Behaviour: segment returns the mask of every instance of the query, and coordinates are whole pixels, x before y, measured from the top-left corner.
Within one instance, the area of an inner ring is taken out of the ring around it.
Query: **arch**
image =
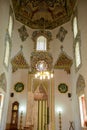
[[[47,100],[47,96],[48,98],[47,93],[44,86],[41,84],[37,87],[37,88],[34,94],[34,100]]]
[[[36,50],[39,51],[46,51],[47,49],[47,38],[42,35],[37,38]]]
[[[86,119],[87,115],[87,112],[86,107],[87,109],[86,101],[84,87],[85,89],[85,81],[83,76],[81,75],[80,74],[77,80],[77,84],[75,85],[77,85],[76,92],[78,96],[79,106],[80,114],[81,126],[83,127],[87,127],[87,117]]]

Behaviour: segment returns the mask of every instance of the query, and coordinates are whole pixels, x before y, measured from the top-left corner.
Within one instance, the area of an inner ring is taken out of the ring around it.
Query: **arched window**
[[[75,47],[75,57],[76,67],[78,67],[81,63],[81,61],[80,50],[80,46],[78,41],[77,40]]]
[[[11,37],[13,25],[13,18],[10,14],[9,21],[8,29],[9,35]]]
[[[73,33],[74,38],[73,36],[74,39],[73,40],[74,42],[73,41],[74,45],[74,56],[75,64],[75,68],[76,72],[80,69],[82,61],[81,56],[81,35],[79,30],[78,19],[77,8],[74,13],[73,20],[72,18],[73,22],[72,20]]]
[[[0,94],[0,123],[1,121],[2,113],[3,107],[4,95],[1,91]]]
[[[87,127],[87,117],[86,104],[85,95],[83,93],[80,97],[79,95],[79,103],[80,111],[81,125],[83,127]]]
[[[79,113],[80,111],[81,126],[83,127],[87,127],[87,113],[86,106],[87,108],[86,103],[85,90],[85,80],[83,76],[81,75],[80,74],[77,80],[76,87],[77,85],[76,90],[76,92],[78,97],[79,105],[79,111],[80,109]]]
[[[10,42],[7,38],[6,40],[5,46],[5,50],[4,63],[7,68],[9,63],[10,50]]]
[[[74,38],[76,38],[78,31],[78,27],[77,23],[78,25],[77,21],[77,17],[75,16],[73,20],[73,28]]]
[[[46,51],[47,49],[47,39],[43,36],[39,36],[37,39],[36,50],[39,51]]]

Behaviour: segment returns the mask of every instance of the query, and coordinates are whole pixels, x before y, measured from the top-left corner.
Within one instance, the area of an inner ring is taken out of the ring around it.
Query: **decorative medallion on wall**
[[[56,35],[56,39],[57,37],[62,43],[67,33],[67,29],[66,31],[63,27],[60,27],[58,34]]]
[[[24,84],[20,82],[19,82],[15,84],[14,89],[16,92],[22,92],[24,89]]]
[[[54,29],[54,28],[59,26],[69,21],[71,17],[75,4],[77,0],[12,0],[13,7],[16,19],[22,23],[32,28],[33,29],[43,29],[44,27],[44,23],[45,25],[45,29]]]
[[[61,52],[59,56],[57,61],[56,62],[54,66],[54,69],[63,69],[68,73],[70,73],[70,69],[71,67],[73,62],[71,58],[63,51],[63,47],[61,45]]]
[[[2,73],[0,76],[0,88],[2,88],[6,93],[7,89],[7,84],[6,77],[5,73]]]
[[[40,60],[40,62],[43,61],[45,62],[47,66],[47,70],[51,70],[52,68],[53,59],[51,54],[47,52],[41,52],[43,51],[39,52],[32,52],[31,55],[31,70],[32,72],[36,72],[37,70],[37,65]]]
[[[58,85],[58,90],[62,93],[66,93],[68,90],[68,86],[64,83],[62,83]]]
[[[24,58],[22,50],[20,51],[19,51],[17,55],[13,57],[11,61],[12,67],[12,72],[14,72],[18,69],[28,69],[29,67],[29,66],[25,58]]]
[[[22,41],[25,41],[29,35],[28,34],[26,29],[24,25],[22,26],[20,26],[22,27],[18,29],[19,34]]]

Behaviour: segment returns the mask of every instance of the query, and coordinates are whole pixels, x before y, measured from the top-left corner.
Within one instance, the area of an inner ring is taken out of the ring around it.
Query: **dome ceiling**
[[[76,2],[76,0],[12,0],[15,16],[17,20],[33,29],[53,29],[69,21],[74,7]]]

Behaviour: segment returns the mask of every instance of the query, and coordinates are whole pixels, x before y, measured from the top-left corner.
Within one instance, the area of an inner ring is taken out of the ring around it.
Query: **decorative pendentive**
[[[2,73],[0,76],[0,88],[2,88],[6,93],[7,87],[6,89],[7,85],[6,77],[5,73]]]
[[[12,67],[12,72],[14,72],[18,69],[28,69],[29,67],[29,66],[25,58],[24,58],[22,50],[20,51],[19,51],[17,55],[13,57],[11,61]]]
[[[62,27],[61,26],[57,35],[56,34],[56,38],[58,38],[62,43],[64,39],[66,34],[67,34],[67,30],[66,30]]]
[[[32,28],[33,29],[40,29],[38,28],[43,29],[44,27],[44,22],[45,24],[45,28],[48,29],[54,29],[54,28],[59,26],[65,23],[70,20],[73,10],[74,7],[77,0],[42,0],[44,1],[38,0],[12,0],[15,16],[17,20],[26,25]]]
[[[51,54],[47,52],[41,52],[43,51],[39,52],[32,52],[31,55],[31,70],[32,72],[36,72],[37,71],[37,67],[39,60],[40,62],[43,61],[45,62],[47,68],[46,69],[50,71],[52,68],[53,59]]]
[[[63,46],[61,46],[61,52],[59,56],[57,61],[56,62],[54,66],[54,69],[63,69],[68,73],[70,73],[70,69],[71,67],[73,62],[72,59],[68,56],[67,55],[63,50]]]
[[[22,41],[25,41],[29,35],[28,34],[26,29],[24,25],[22,26],[20,26],[22,27],[18,29],[19,34]]]

